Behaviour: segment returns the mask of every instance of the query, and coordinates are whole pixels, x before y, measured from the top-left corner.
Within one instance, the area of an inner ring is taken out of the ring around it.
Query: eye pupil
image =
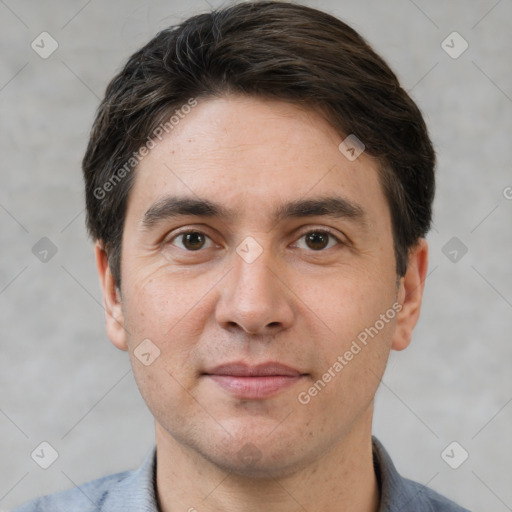
[[[198,250],[203,246],[205,241],[204,237],[201,233],[197,232],[193,232],[189,233],[183,234],[184,238],[183,243],[185,247],[190,250]]]
[[[312,249],[317,250],[322,249],[326,247],[328,243],[328,235],[324,233],[313,232],[306,235],[306,239],[308,246]]]

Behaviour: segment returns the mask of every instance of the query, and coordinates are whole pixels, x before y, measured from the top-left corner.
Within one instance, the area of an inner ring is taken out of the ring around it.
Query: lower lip
[[[230,392],[237,398],[250,399],[261,399],[269,397],[299,381],[303,376],[271,376],[249,377],[241,377],[222,375],[206,375],[210,378],[224,389]]]

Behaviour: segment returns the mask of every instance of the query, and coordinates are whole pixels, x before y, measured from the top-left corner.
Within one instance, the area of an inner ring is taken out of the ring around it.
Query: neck
[[[269,512],[332,512],[346,510],[354,512],[377,512],[379,502],[379,490],[374,470],[371,439],[371,410],[368,418],[363,419],[365,429],[358,425],[325,453],[317,456],[314,461],[284,476],[267,478],[254,478],[221,469],[193,449],[178,442],[157,423],[156,428],[157,454],[157,492],[161,512],[185,511],[190,512],[261,512],[262,508]]]

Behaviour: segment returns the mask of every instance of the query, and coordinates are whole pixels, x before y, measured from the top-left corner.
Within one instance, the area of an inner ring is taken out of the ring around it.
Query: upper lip
[[[243,362],[233,362],[220,365],[204,372],[206,375],[221,375],[239,377],[275,376],[283,376],[296,377],[302,375],[300,371],[283,364],[276,362],[268,362],[255,365],[250,365]]]

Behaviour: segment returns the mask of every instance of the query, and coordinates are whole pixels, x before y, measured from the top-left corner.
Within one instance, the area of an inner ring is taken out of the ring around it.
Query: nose
[[[222,284],[222,291],[216,309],[216,319],[219,325],[226,329],[240,328],[246,333],[250,334],[271,335],[290,327],[293,323],[294,313],[291,303],[292,294],[284,281],[284,276],[280,276],[278,268],[273,261],[269,250],[265,250],[256,260],[249,263],[236,253],[232,256],[234,268],[226,275],[226,279]]]

